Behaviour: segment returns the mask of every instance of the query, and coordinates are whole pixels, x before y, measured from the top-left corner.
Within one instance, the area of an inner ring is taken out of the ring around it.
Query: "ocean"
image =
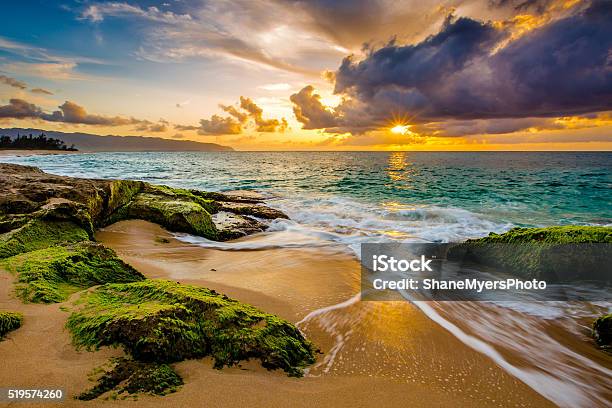
[[[350,244],[374,240],[378,241],[393,240],[453,241],[486,235],[490,232],[502,232],[516,226],[539,226],[574,224],[607,225],[612,223],[612,153],[600,152],[361,152],[202,152],[192,153],[160,152],[142,153],[98,153],[70,155],[54,155],[6,158],[2,160],[37,166],[51,173],[81,177],[136,179],[178,187],[216,191],[250,189],[262,192],[270,197],[270,204],[284,210],[297,223],[293,227],[304,231],[327,233],[335,240]]]
[[[480,152],[458,153],[410,152],[248,152],[152,153],[102,153],[16,157],[2,157],[3,161],[36,166],[50,173],[81,177],[134,179],[178,187],[218,191],[245,189],[257,190],[268,198],[267,203],[286,212],[292,220],[275,220],[262,239],[220,243],[184,234],[176,234],[179,239],[206,247],[231,250],[289,247],[323,247],[344,250],[358,257],[360,242],[454,242],[506,231],[515,226],[584,225],[612,225],[612,152]],[[508,373],[562,407],[606,406],[610,398],[612,371],[606,358],[590,344],[589,324],[598,316],[612,311],[611,302],[528,302],[413,302],[423,313],[465,344],[487,356]],[[335,357],[345,346],[344,341],[365,314],[349,312],[357,306],[363,311],[375,306],[356,297],[341,303],[312,312],[298,324],[303,329],[314,323],[329,328],[330,336],[338,339],[324,372],[333,366]]]

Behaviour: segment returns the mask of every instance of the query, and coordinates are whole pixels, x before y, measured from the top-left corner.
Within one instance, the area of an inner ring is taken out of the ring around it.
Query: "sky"
[[[0,26],[0,127],[24,127],[99,134],[140,135],[218,143],[243,150],[612,150],[612,0],[258,0],[210,1],[166,0],[162,1],[23,1],[4,3]]]

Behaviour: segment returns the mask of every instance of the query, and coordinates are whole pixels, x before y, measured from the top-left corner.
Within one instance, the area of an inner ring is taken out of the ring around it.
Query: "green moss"
[[[555,227],[535,228],[514,228],[505,233],[501,234],[492,233],[488,236],[480,239],[469,240],[466,242],[493,243],[540,243],[563,244],[586,243],[612,243],[612,228],[600,226],[553,226]]]
[[[210,215],[201,205],[196,202],[168,196],[145,193],[139,193],[128,207],[124,210],[126,218],[135,218],[147,220],[161,225],[171,231],[190,233],[212,239],[216,239],[218,233]]]
[[[11,312],[0,312],[0,340],[9,332],[15,330],[21,326],[23,322],[23,315],[19,313]]]
[[[61,221],[33,219],[21,227],[6,233],[0,235],[0,259],[5,258],[26,252],[37,250],[64,243],[73,243],[83,241],[89,239],[88,233],[82,228],[70,221]]]
[[[140,282],[125,284],[108,284],[82,296],[80,303],[81,307],[70,316],[67,325],[77,346],[92,348],[104,346],[121,346],[138,361],[170,362],[212,355],[216,369],[231,365],[243,360],[257,357],[267,369],[281,368],[291,375],[300,376],[305,366],[314,362],[314,353],[312,344],[304,338],[298,329],[286,321],[207,289],[158,280],[147,280]]]
[[[156,195],[160,195],[182,200],[183,201],[188,201],[197,203],[210,213],[216,213],[219,209],[219,204],[216,203],[214,199],[206,198],[202,196],[194,194],[192,191],[184,189],[176,188],[160,185],[153,185],[147,184],[144,189],[144,192]]]
[[[593,336],[599,346],[605,349],[612,349],[612,314],[608,314],[602,316],[595,320],[593,324]]]
[[[17,295],[25,301],[37,303],[51,303],[65,301],[70,294],[87,287],[110,282],[132,282],[144,279],[143,275],[119,259],[112,250],[101,245],[91,242],[83,242],[67,246],[55,246],[22,254],[6,259],[3,263],[6,269],[17,276]]]
[[[515,228],[503,234],[490,233],[487,237],[469,240],[450,249],[448,255],[450,259],[461,258],[496,268],[524,279],[542,279],[552,283],[560,282],[593,281],[609,282],[612,278],[602,266],[607,263],[608,251],[604,251],[599,244],[612,242],[612,227],[576,226],[556,226],[543,228]]]
[[[131,395],[143,393],[155,395],[165,395],[176,391],[183,383],[181,378],[169,365],[149,362],[140,362],[129,359],[121,358],[112,360],[113,365],[109,370],[97,369],[96,373],[99,377],[95,386],[89,390],[75,397],[81,400],[92,400],[108,392],[112,391],[113,399],[120,398],[124,395]]]
[[[136,194],[140,192],[143,187],[144,183],[139,181],[119,180],[113,180],[110,185],[110,188],[105,217],[109,216],[116,210],[130,203],[130,202]],[[98,220],[98,224],[103,224],[103,219]]]

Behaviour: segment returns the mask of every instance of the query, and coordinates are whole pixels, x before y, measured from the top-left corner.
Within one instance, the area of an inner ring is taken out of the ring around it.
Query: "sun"
[[[390,129],[390,130],[392,133],[404,135],[410,132],[409,130],[410,126],[408,125],[402,125],[398,124]]]

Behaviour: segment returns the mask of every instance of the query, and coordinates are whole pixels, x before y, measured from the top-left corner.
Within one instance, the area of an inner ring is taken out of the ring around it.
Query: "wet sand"
[[[97,239],[117,251],[118,255],[150,278],[162,278],[211,288],[275,314],[295,323],[312,313],[316,315],[298,324],[306,336],[321,348],[322,353],[304,378],[288,378],[283,372],[271,372],[261,368],[257,362],[249,362],[237,367],[215,371],[209,358],[176,363],[177,370],[186,383],[177,393],[162,397],[141,396],[137,401],[94,401],[86,405],[123,405],[133,407],[166,406],[173,407],[196,406],[229,407],[240,406],[284,407],[288,406],[363,407],[377,405],[383,407],[542,407],[555,405],[504,371],[486,357],[466,346],[407,302],[350,302],[344,307],[324,309],[352,298],[359,291],[359,263],[347,253],[323,249],[272,249],[253,251],[223,251],[203,248],[178,241],[160,227],[143,221],[123,221],[98,232]],[[23,311],[25,315],[24,326],[11,334],[0,345],[0,384],[18,386],[63,386],[71,396],[88,387],[87,373],[107,360],[109,356],[122,354],[119,350],[102,350],[98,352],[75,352],[70,343],[68,333],[62,329],[68,314],[60,310],[61,305],[25,305],[11,297],[11,275],[0,273],[0,309]],[[68,399],[65,406],[84,406],[84,403]]]

